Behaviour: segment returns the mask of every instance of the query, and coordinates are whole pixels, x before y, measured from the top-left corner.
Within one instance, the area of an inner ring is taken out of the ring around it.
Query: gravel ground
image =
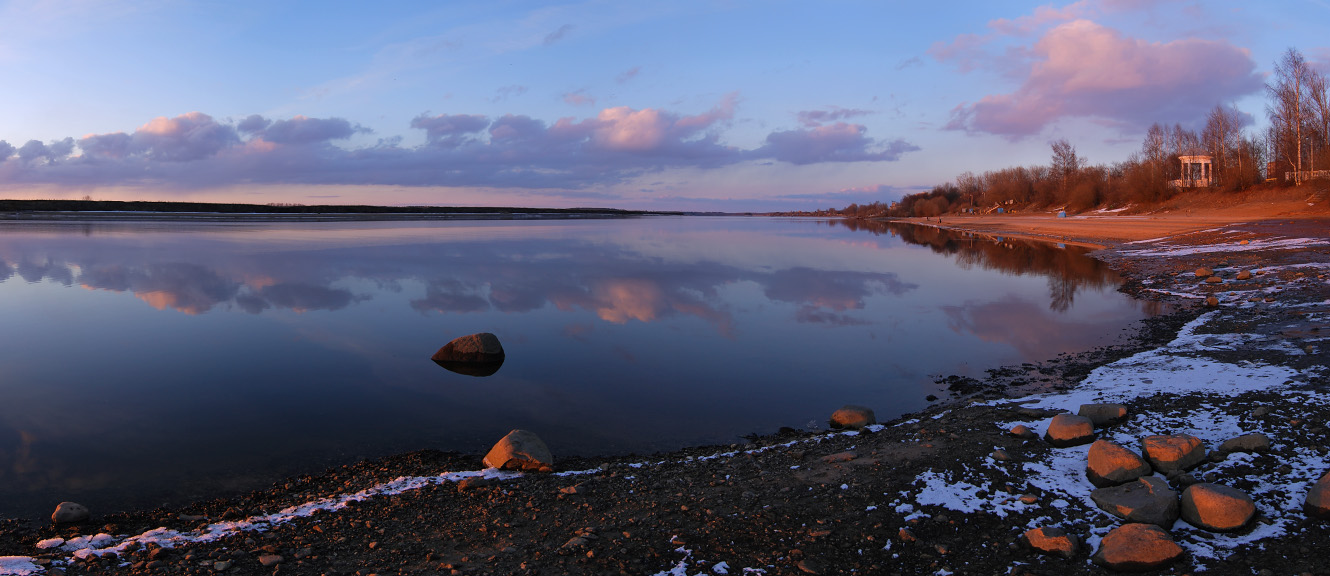
[[[0,557],[0,572],[62,574],[651,574],[1101,574],[1107,571],[1089,562],[1093,546],[1117,520],[1087,503],[1082,453],[1007,434],[1015,422],[1041,430],[1048,416],[1088,397],[1120,401],[1130,409],[1131,420],[1100,435],[1125,442],[1144,433],[1189,429],[1215,445],[1236,430],[1264,432],[1274,440],[1271,452],[1206,462],[1193,475],[1246,490],[1261,507],[1256,522],[1239,533],[1213,535],[1178,523],[1172,532],[1188,554],[1162,574],[1323,574],[1330,569],[1313,551],[1330,546],[1330,523],[1303,517],[1300,496],[1325,470],[1330,444],[1326,341],[1330,328],[1330,223],[1303,220],[1231,226],[1159,241],[1119,245],[1095,254],[1122,272],[1134,297],[1176,303],[1174,312],[1145,321],[1132,343],[995,371],[986,380],[952,379],[953,396],[933,408],[858,433],[790,431],[729,446],[702,447],[638,458],[558,459],[556,475],[480,476],[460,482],[441,473],[481,470],[480,456],[423,451],[292,479],[265,491],[168,510],[109,514],[72,526],[38,526],[14,520],[0,522]],[[1091,543],[1071,558],[1037,555],[1019,542],[1022,531],[1043,525],[1057,525]],[[1110,385],[1130,375],[1163,374],[1198,386],[1123,387]],[[1257,384],[1226,388],[1214,383],[1245,373]],[[1199,267],[1213,268],[1223,282],[1207,284],[1193,273]],[[87,537],[103,533],[98,552],[75,551]],[[320,511],[282,510],[326,498]],[[1235,279],[1241,270],[1261,272],[1248,281]],[[1206,307],[1203,298],[1212,294],[1220,304]]]

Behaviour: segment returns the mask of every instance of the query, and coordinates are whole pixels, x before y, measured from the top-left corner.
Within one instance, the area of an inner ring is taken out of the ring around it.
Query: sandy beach
[[[1313,551],[1330,544],[1330,523],[1309,514],[1303,505],[1312,486],[1330,469],[1330,361],[1330,224],[1323,200],[1308,206],[1299,192],[1238,205],[1149,214],[955,216],[918,222],[995,236],[1018,234],[1107,247],[1094,255],[1120,270],[1133,297],[1166,303],[1175,311],[1147,320],[1127,344],[990,371],[985,380],[953,379],[952,394],[927,411],[856,430],[786,431],[739,444],[695,448],[645,457],[560,459],[555,448],[555,474],[486,471],[478,454],[414,453],[300,477],[245,496],[143,512],[98,514],[86,523],[55,526],[6,521],[0,527],[0,574],[668,574],[1102,574],[1145,565],[1115,563],[1116,529],[1131,523],[1098,504],[1086,472],[1089,444],[1055,448],[1043,435],[1055,414],[1077,413],[1084,404],[1120,404],[1127,412],[1120,422],[1095,426],[1093,436],[1137,451],[1147,435],[1186,434],[1202,441],[1204,458],[1184,470],[1154,474],[1177,497],[1194,485],[1221,485],[1240,491],[1254,501],[1254,513],[1238,527],[1217,532],[1175,516],[1162,523],[1178,553],[1147,569],[1163,574],[1322,574],[1329,570]],[[1056,529],[1075,538],[1065,554],[1036,551],[1036,529]],[[1267,445],[1233,450],[1225,442],[1251,433],[1265,436]],[[1017,425],[1034,431],[1032,439],[1011,433]],[[1147,555],[1164,545],[1125,551]]]

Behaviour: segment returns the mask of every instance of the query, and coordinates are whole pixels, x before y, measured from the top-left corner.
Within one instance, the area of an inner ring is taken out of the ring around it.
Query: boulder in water
[[[505,359],[505,352],[496,335],[485,332],[459,337],[445,345],[432,356],[432,360],[444,368],[457,373],[473,376],[488,376],[494,374],[502,365]]]

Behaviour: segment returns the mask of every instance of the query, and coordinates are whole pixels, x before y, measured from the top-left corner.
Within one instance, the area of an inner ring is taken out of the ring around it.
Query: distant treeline
[[[676,213],[637,211],[602,208],[533,208],[497,207],[392,206],[348,205],[252,204],[137,201],[67,200],[0,200],[0,213],[61,212],[117,212],[162,213],[249,214],[294,215],[414,214],[423,215],[458,215],[475,214],[498,215],[582,215],[627,216],[654,214],[681,214]]]
[[[1296,184],[1330,168],[1330,99],[1326,75],[1310,67],[1300,52],[1290,48],[1277,63],[1266,92],[1270,99],[1266,109],[1271,127],[1264,133],[1243,132],[1243,115],[1231,106],[1216,105],[1209,114],[1204,129],[1198,134],[1175,123],[1171,128],[1157,123],[1150,127],[1140,149],[1125,161],[1109,165],[1089,165],[1067,139],[1053,141],[1050,165],[1006,168],[977,175],[968,171],[929,191],[908,195],[893,203],[876,202],[816,212],[822,214],[862,218],[885,217],[929,217],[969,211],[992,212],[1000,208],[1029,210],[1063,208],[1074,213],[1098,207],[1159,204],[1192,185],[1205,184],[1212,190],[1241,191],[1270,179],[1274,185]],[[1208,175],[1197,168],[1184,175],[1181,156],[1210,156],[1211,167]]]

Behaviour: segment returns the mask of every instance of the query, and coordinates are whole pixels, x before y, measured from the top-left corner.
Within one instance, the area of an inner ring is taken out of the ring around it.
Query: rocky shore
[[[1095,254],[1124,273],[1127,291],[1140,298],[1173,303],[1174,311],[1147,321],[1131,344],[991,372],[988,380],[953,380],[953,397],[922,413],[870,425],[862,418],[841,421],[855,430],[789,431],[729,446],[702,447],[642,458],[560,459],[554,445],[554,473],[486,470],[480,456],[425,451],[292,479],[265,491],[168,510],[99,514],[81,522],[36,526],[17,521],[0,522],[0,574],[668,574],[1105,574],[1127,569],[1169,574],[1330,574],[1316,550],[1330,544],[1330,521],[1318,517],[1316,482],[1330,470],[1330,353],[1330,226],[1324,220],[1238,224],[1156,240],[1120,244]]]

